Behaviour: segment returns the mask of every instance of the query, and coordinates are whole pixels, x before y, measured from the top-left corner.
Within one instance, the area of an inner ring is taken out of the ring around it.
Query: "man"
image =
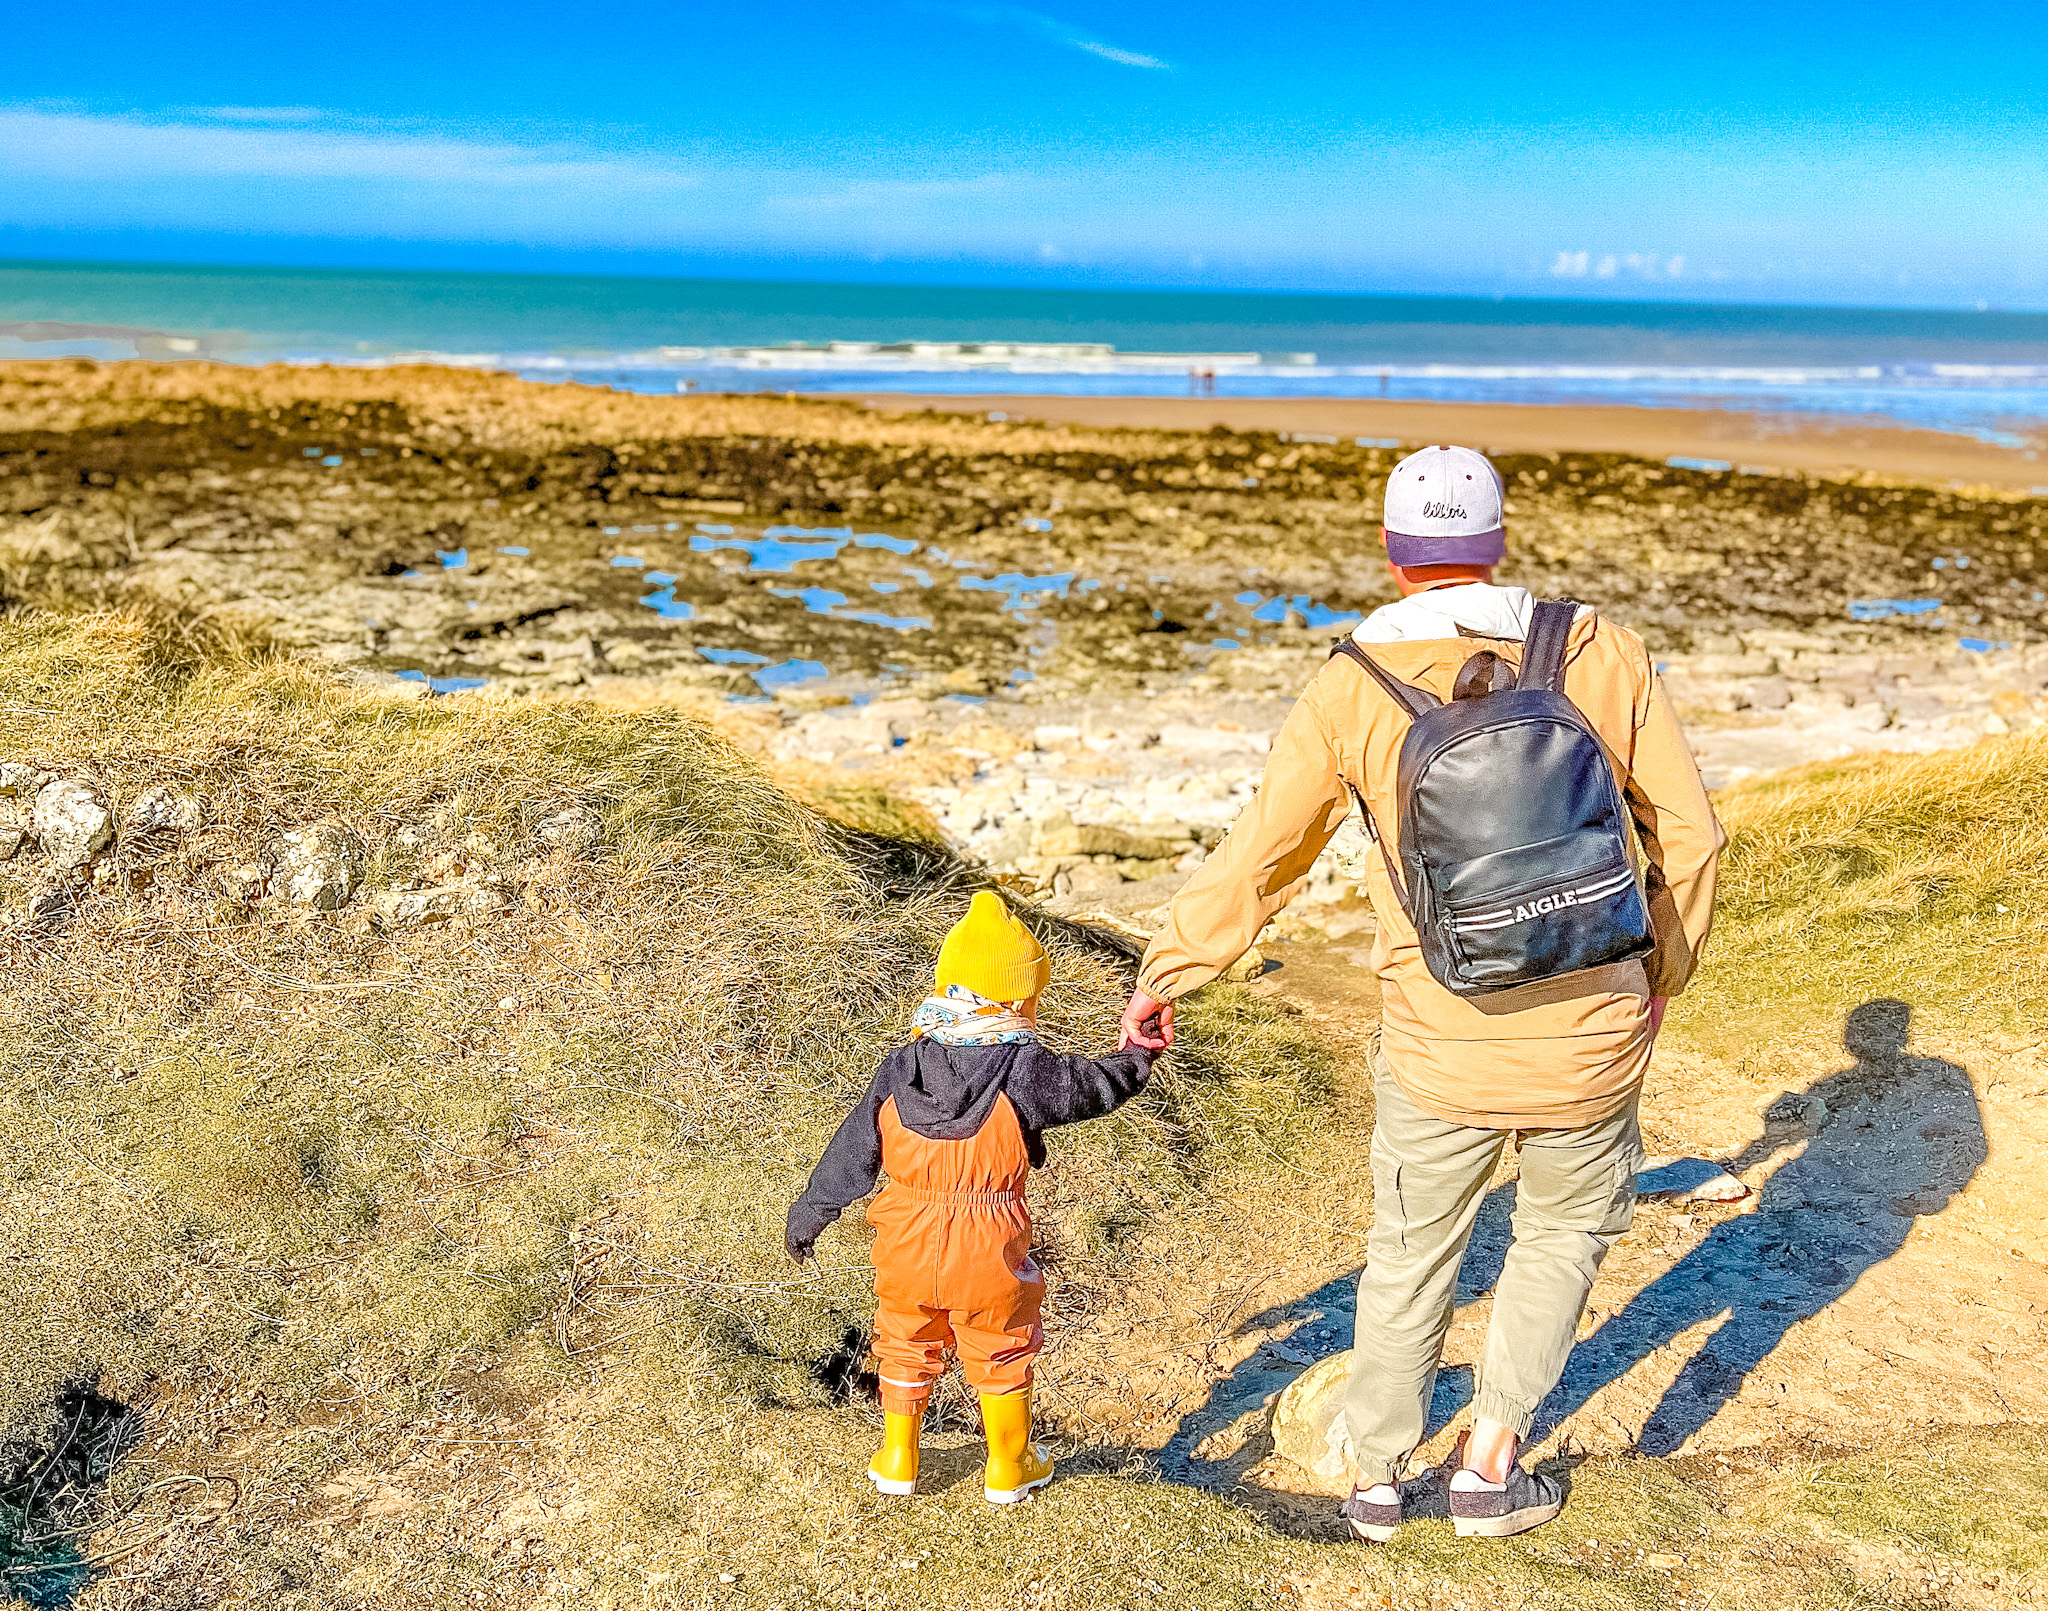
[[[1632,1219],[1640,1084],[1669,998],[1685,988],[1708,936],[1722,831],[1641,638],[1581,607],[1566,640],[1564,690],[1606,749],[1634,822],[1653,943],[1648,956],[1489,994],[1456,996],[1432,977],[1383,858],[1369,863],[1365,886],[1379,923],[1373,958],[1384,1001],[1370,1056],[1377,1108],[1371,1150],[1376,1213],[1358,1297],[1353,1368],[1342,1411],[1356,1476],[1344,1513],[1359,1536],[1384,1541],[1402,1519],[1397,1478],[1421,1440],[1464,1249],[1489,1180],[1511,1135],[1520,1152],[1517,1210],[1475,1391],[1474,1419],[1449,1496],[1459,1534],[1505,1537],[1554,1517],[1563,1503],[1556,1483],[1516,1462],[1539,1405],[1559,1380],[1599,1263]],[[1313,679],[1278,733],[1259,793],[1173,903],[1165,927],[1150,945],[1123,1025],[1128,1043],[1157,1050],[1173,1040],[1173,1001],[1220,975],[1296,892],[1358,793],[1380,835],[1399,830],[1395,772],[1409,717],[1349,655],[1335,655]],[[1503,485],[1489,460],[1470,448],[1429,447],[1401,461],[1386,488],[1382,537],[1401,601],[1374,612],[1352,636],[1392,676],[1449,700],[1461,665],[1482,649],[1517,663],[1534,606],[1528,592],[1492,581],[1505,549]]]

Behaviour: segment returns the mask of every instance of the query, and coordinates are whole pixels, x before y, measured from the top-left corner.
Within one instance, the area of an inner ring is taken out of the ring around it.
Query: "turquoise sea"
[[[2048,314],[1390,296],[921,287],[644,278],[0,262],[0,358],[72,355],[372,364],[424,359],[653,392],[736,390],[1184,395],[1197,384],[1225,396],[1355,396],[1495,402],[1613,402],[1885,417],[2018,444],[2048,422]]]

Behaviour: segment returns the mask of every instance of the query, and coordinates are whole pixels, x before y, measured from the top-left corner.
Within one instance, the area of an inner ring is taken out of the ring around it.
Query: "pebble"
[[[406,926],[446,922],[462,916],[487,916],[509,909],[512,903],[508,896],[488,886],[475,884],[460,884],[435,888],[389,892],[378,900],[378,907],[389,921]]]
[[[597,811],[585,805],[574,805],[557,809],[544,817],[535,825],[534,836],[539,842],[552,849],[566,851],[576,855],[588,855],[604,843],[605,823]]]
[[[136,831],[169,830],[185,833],[193,832],[204,826],[207,814],[205,802],[168,785],[159,785],[146,790],[130,804],[125,814],[125,826]]]

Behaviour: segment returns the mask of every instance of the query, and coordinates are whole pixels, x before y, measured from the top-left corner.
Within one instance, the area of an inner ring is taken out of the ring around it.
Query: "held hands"
[[[1152,1051],[1163,1051],[1172,1045],[1174,1037],[1174,1008],[1172,1003],[1159,1001],[1141,990],[1135,990],[1122,1016],[1120,1050],[1136,1047]]]

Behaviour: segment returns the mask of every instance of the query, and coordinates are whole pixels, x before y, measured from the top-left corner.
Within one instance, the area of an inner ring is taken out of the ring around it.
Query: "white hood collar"
[[[1376,610],[1355,628],[1352,637],[1361,644],[1446,639],[1460,637],[1460,629],[1491,638],[1513,641],[1526,640],[1534,602],[1528,589],[1473,582],[1427,590]]]

